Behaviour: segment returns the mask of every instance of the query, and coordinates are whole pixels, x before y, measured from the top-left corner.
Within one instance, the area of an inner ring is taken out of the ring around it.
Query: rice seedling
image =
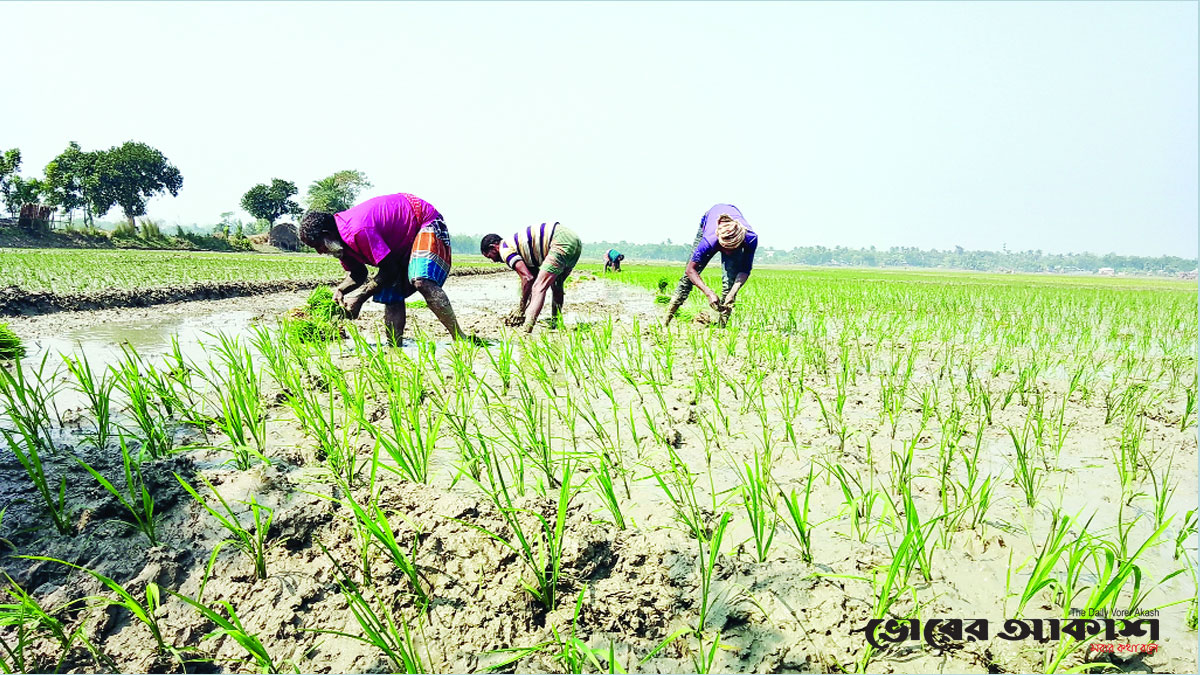
[[[1022,437],[1018,438],[1016,432],[1010,427],[1006,427],[1014,446],[1013,473],[1013,481],[1021,491],[1025,498],[1026,505],[1031,508],[1036,505],[1037,496],[1044,479],[1043,468],[1036,465],[1034,456],[1036,449],[1029,437],[1029,425],[1022,428]]]
[[[80,600],[70,601],[61,606],[48,609],[44,608],[37,598],[24,589],[5,572],[6,590],[11,601],[0,603],[0,627],[7,627],[15,631],[15,643],[11,644],[0,638],[0,650],[4,651],[0,659],[0,669],[7,673],[47,671],[45,667],[37,663],[37,655],[29,653],[34,640],[43,635],[57,646],[58,658],[53,667],[53,672],[59,672],[77,643],[87,649],[99,665],[103,655],[85,637],[82,623],[73,630],[58,617],[71,611]]]
[[[478,484],[495,504],[506,526],[513,534],[510,539],[475,524],[459,521],[491,537],[518,555],[534,577],[532,582],[522,578],[521,583],[529,594],[550,612],[555,608],[562,561],[567,510],[580,486],[571,484],[574,469],[572,461],[564,460],[561,464],[557,502],[552,522],[540,513],[516,507],[500,466],[493,461],[489,462],[486,473],[490,485]],[[532,517],[536,522],[536,527],[527,529],[521,522],[521,513]]]
[[[222,635],[230,637],[246,651],[261,673],[280,673],[279,668],[256,634],[249,632],[241,621],[231,603],[227,601],[218,601],[216,605],[223,606],[229,618],[223,617],[221,613],[206,605],[185,595],[167,589],[168,593],[194,608],[204,618],[216,625],[216,628],[201,639],[206,640]]]
[[[159,542],[157,532],[157,515],[155,511],[155,501],[145,481],[140,460],[131,455],[123,436],[119,436],[119,442],[124,472],[123,489],[119,489],[103,475],[80,458],[75,458],[79,465],[95,478],[97,482],[123,506],[131,519],[130,526],[146,536],[151,546],[157,546]]]
[[[787,508],[790,519],[785,521],[796,540],[800,551],[802,560],[807,563],[813,563],[812,544],[812,532],[819,523],[812,523],[810,516],[810,501],[814,477],[814,468],[811,464],[805,485],[802,505],[794,488],[789,495],[778,491]]]
[[[680,523],[685,531],[698,540],[706,540],[709,535],[706,518],[696,494],[696,477],[672,447],[667,447],[670,469],[666,471],[652,470],[653,475],[673,508],[676,521]]]
[[[611,522],[619,530],[626,530],[626,519],[622,511],[620,500],[616,493],[613,478],[613,468],[606,455],[601,453],[591,468],[592,470],[588,480],[592,483],[598,496],[612,518]],[[628,486],[626,482],[626,495],[628,499]]]
[[[843,493],[845,510],[850,515],[851,530],[859,541],[865,543],[872,529],[871,521],[875,516],[875,507],[882,493],[874,488],[874,473],[871,474],[868,486],[864,486],[859,475],[850,473],[842,465],[825,462],[824,466],[827,474],[835,478]]]
[[[176,479],[185,490],[232,535],[215,546],[210,558],[210,571],[220,551],[225,545],[230,544],[243,553],[253,564],[257,578],[265,579],[267,575],[266,554],[271,545],[267,540],[274,509],[258,503],[255,497],[251,494],[249,501],[241,502],[247,506],[252,524],[249,528],[242,525],[238,515],[211,482],[203,476],[198,476],[216,500],[220,510],[216,508],[179,474],[175,472]],[[200,596],[204,593],[202,586]]]
[[[1167,518],[1166,514],[1169,503],[1178,486],[1178,480],[1173,486],[1170,477],[1174,456],[1167,458],[1166,467],[1161,476],[1161,486],[1158,476],[1151,468],[1148,472],[1152,481],[1154,493],[1154,524],[1157,529]]]
[[[123,358],[112,366],[116,387],[124,396],[128,404],[127,411],[135,424],[135,428],[126,428],[125,432],[133,436],[140,444],[140,453],[156,459],[168,455],[173,449],[173,436],[166,424],[165,416],[159,408],[153,383],[150,377],[143,373],[143,369],[153,370],[151,366],[145,365],[137,352],[127,345],[122,345]]]
[[[50,356],[48,352],[27,375],[25,367],[0,368],[0,394],[4,407],[4,417],[16,428],[12,430],[40,452],[57,453],[52,438],[53,426],[58,417],[55,398],[62,385],[58,381],[58,368],[47,371]]]
[[[26,350],[20,338],[9,326],[7,322],[0,322],[0,360],[15,360],[23,358],[26,354]]]
[[[25,385],[19,368],[16,375],[12,376],[6,369],[0,368],[0,383],[6,378],[11,378],[3,387],[9,398],[7,416],[16,429],[0,427],[0,432],[9,448],[23,468],[45,506],[51,521],[60,534],[68,535],[74,532],[69,513],[70,509],[66,499],[66,474],[59,475],[57,486],[47,471],[42,456],[53,452],[54,447],[49,438],[48,431],[41,429],[39,418],[28,416],[19,404],[12,401],[22,401],[23,395],[14,390]]]
[[[1052,521],[1042,546],[1038,548],[1032,559],[1033,567],[1019,598],[1015,616],[1020,618],[1026,606],[1043,590],[1051,588],[1057,583],[1053,575],[1053,571],[1069,545],[1066,541],[1071,525],[1078,520],[1078,513],[1075,517],[1067,516],[1056,510],[1052,513]],[[1091,519],[1081,529],[1086,531]]]
[[[106,448],[112,429],[111,409],[112,395],[115,384],[111,371],[105,370],[97,376],[91,367],[85,354],[77,358],[64,356],[63,361],[75,379],[77,390],[86,397],[96,427],[95,434],[89,439],[97,449]]]
[[[1191,509],[1186,512],[1184,522],[1180,528],[1175,541],[1175,546],[1174,559],[1177,560],[1185,553],[1185,548],[1190,539],[1196,536],[1198,528],[1197,521],[1197,509]]]
[[[374,475],[369,488],[372,496],[367,505],[363,506],[356,501],[347,486],[342,486],[346,497],[337,501],[350,510],[354,518],[353,522],[361,541],[365,543],[362,549],[362,562],[364,578],[368,584],[372,579],[369,555],[372,543],[383,552],[395,567],[405,576],[413,590],[414,594],[423,606],[427,606],[430,600],[422,575],[415,562],[420,532],[415,532],[411,547],[402,546],[399,542],[386,512],[379,506],[377,493],[374,486]]]
[[[387,600],[378,594],[367,591],[352,578],[324,545],[318,541],[319,546],[333,565],[338,586],[362,632],[358,635],[337,630],[317,629],[313,632],[350,638],[379,649],[388,659],[392,672],[417,673],[430,672],[428,658],[422,661],[409,622],[402,615],[398,621]],[[418,617],[423,614],[425,607],[421,605]]]
[[[707,617],[713,606],[713,588],[712,584],[718,558],[724,534],[731,518],[730,514],[726,512],[721,515],[709,538],[697,537],[698,556],[697,560],[701,582],[700,587],[699,615],[697,621],[695,632],[698,638],[702,636],[707,622]]]
[[[761,452],[754,452],[753,465],[744,462],[744,471],[739,471],[740,487],[742,503],[747,515],[755,545],[756,561],[765,562],[774,539],[779,520],[776,500],[771,477],[771,450],[765,446]]]
[[[155,643],[158,653],[175,658],[182,664],[186,652],[191,650],[177,648],[165,639],[158,616],[162,601],[162,591],[156,583],[148,582],[144,590],[143,599],[139,599],[122,585],[109,577],[88,568],[52,557],[29,555],[21,558],[51,562],[78,570],[94,578],[110,590],[116,597],[94,596],[85,599],[101,606],[123,608],[137,621],[148,628]]]
[[[255,366],[250,351],[237,340],[221,334],[218,352],[225,368],[216,370],[213,383],[222,412],[217,419],[217,426],[232,444],[234,467],[243,470],[249,469],[255,461],[266,463],[267,427],[266,414],[262,397],[262,377]]]

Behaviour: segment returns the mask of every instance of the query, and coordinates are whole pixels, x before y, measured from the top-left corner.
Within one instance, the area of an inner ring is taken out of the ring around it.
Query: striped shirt
[[[549,253],[552,240],[558,223],[551,224],[543,223],[539,226],[533,226],[517,232],[500,242],[499,252],[502,259],[510,268],[515,269],[516,262],[521,259],[530,270],[538,269]]]

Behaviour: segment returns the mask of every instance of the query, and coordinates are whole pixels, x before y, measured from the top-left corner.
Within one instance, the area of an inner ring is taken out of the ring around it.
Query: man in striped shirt
[[[574,232],[556,222],[552,224],[545,223],[520,230],[505,239],[496,234],[489,234],[482,238],[480,246],[482,255],[495,262],[504,262],[518,274],[521,282],[519,307],[509,318],[510,323],[522,322],[524,331],[530,334],[543,307],[547,291],[553,291],[552,320],[556,326],[560,318],[565,294],[563,284],[578,261],[582,250],[581,240]]]

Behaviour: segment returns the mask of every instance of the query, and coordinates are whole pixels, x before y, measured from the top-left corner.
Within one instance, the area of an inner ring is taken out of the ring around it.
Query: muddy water
[[[70,376],[63,366],[63,354],[86,357],[93,370],[99,372],[120,361],[129,348],[151,363],[161,366],[162,358],[173,351],[173,339],[186,359],[202,366],[211,358],[207,346],[215,344],[219,333],[248,340],[259,326],[273,326],[282,313],[305,302],[307,290],[217,300],[174,303],[148,308],[123,308],[11,318],[10,327],[26,342],[27,354],[21,362],[27,372],[35,372],[46,357],[45,373],[59,371],[59,381],[67,382]],[[499,318],[516,307],[518,296],[517,278],[513,273],[449,278],[445,288],[464,330],[495,339],[506,332]],[[611,318],[620,321],[636,317],[645,322],[660,310],[649,293],[629,286],[601,281],[583,273],[567,290],[563,316],[568,325]],[[439,351],[452,345],[432,313],[410,297],[409,324],[402,348],[415,357],[417,348],[411,338],[417,326],[435,340]],[[376,342],[384,306],[368,301],[356,325],[368,335],[368,342]],[[82,395],[65,386],[55,401],[60,411],[83,405]],[[548,304],[542,315],[549,316]]]

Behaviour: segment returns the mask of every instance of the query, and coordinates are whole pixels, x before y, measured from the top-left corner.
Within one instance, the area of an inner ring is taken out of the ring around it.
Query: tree
[[[285,214],[297,215],[302,212],[301,207],[294,201],[289,198],[298,191],[294,183],[275,178],[270,185],[262,184],[255,185],[242,196],[241,207],[254,217],[263,219],[272,225],[277,218]]]
[[[306,203],[308,209],[322,212],[335,213],[349,209],[354,203],[361,191],[373,187],[363,172],[355,170],[343,170],[314,182],[308,188]]]
[[[12,181],[20,179],[17,175],[21,161],[21,154],[19,148],[13,148],[0,155],[0,193],[10,213],[14,213],[11,204],[11,197],[14,186]]]
[[[66,149],[45,166],[45,200],[49,205],[61,207],[67,212],[69,222],[73,222],[73,213],[75,209],[83,209],[85,221],[90,226],[98,204],[104,201],[101,195],[101,181],[98,168],[103,151],[87,152],[82,151],[78,143],[71,141]]]
[[[22,206],[26,204],[38,204],[43,191],[43,182],[38,179],[25,179],[18,175],[13,175],[9,181],[8,188],[5,192],[4,199],[6,207],[10,213],[14,215],[20,211]]]
[[[183,181],[180,171],[158,150],[143,143],[130,141],[102,153],[98,159],[95,168],[99,181],[99,195],[92,205],[95,215],[103,215],[115,204],[121,208],[132,227],[135,217],[146,214],[146,200],[165,191],[176,197]]]

